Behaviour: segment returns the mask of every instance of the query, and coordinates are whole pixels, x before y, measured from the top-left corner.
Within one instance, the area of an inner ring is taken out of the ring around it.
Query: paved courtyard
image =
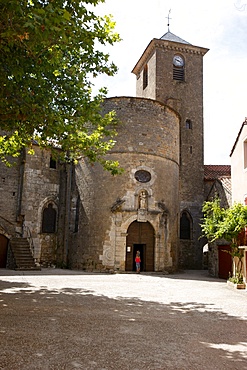
[[[133,370],[150,369],[198,370],[205,369],[247,369],[247,291],[237,291],[228,287],[225,281],[209,277],[206,271],[188,271],[172,275],[146,274],[98,274],[56,269],[44,269],[33,273],[1,269],[0,274],[0,369],[14,370],[19,369],[51,369],[55,370],[90,369],[104,370],[113,369]]]

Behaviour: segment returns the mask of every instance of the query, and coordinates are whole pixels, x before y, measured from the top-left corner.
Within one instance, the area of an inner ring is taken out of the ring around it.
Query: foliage
[[[216,198],[212,201],[204,202],[202,210],[204,215],[203,222],[201,225],[203,235],[207,237],[209,241],[213,242],[217,239],[225,239],[232,243],[237,244],[237,240],[240,233],[247,224],[247,206],[243,205],[240,203],[235,203],[232,207],[225,209],[220,207],[220,199]]]
[[[105,162],[104,155],[114,144],[116,118],[113,112],[101,117],[100,110],[100,105],[106,94],[106,88],[100,89],[96,97],[92,97],[92,79],[100,74],[114,75],[118,68],[109,60],[109,54],[100,51],[101,46],[108,44],[112,45],[120,39],[118,34],[114,31],[115,24],[111,16],[99,17],[92,11],[94,7],[106,0],[9,0],[1,2],[0,9],[0,82],[2,88],[0,94],[0,127],[2,134],[0,138],[0,160],[7,162],[8,156],[18,156],[24,146],[30,147],[33,139],[42,147],[58,146],[65,157],[75,160],[82,156],[88,157],[91,162],[100,161],[106,169],[113,172],[117,171],[117,162]]]
[[[208,241],[212,242],[218,239],[224,239],[230,242],[230,253],[233,258],[237,256],[237,263],[235,267],[236,273],[234,277],[240,277],[242,269],[243,250],[239,248],[240,244],[241,246],[240,235],[243,230],[247,225],[247,206],[243,205],[240,203],[235,203],[231,208],[225,209],[220,207],[220,199],[216,198],[212,201],[204,202],[202,209],[204,215],[203,222],[201,225],[202,231],[203,236],[207,237]]]
[[[216,198],[215,199],[214,201],[210,201],[204,202],[202,210],[204,215],[203,219],[203,223],[201,224],[202,232],[203,236],[206,236],[208,240],[212,242],[219,238],[221,238],[221,234],[220,236],[219,231],[220,226],[224,219],[225,215],[225,209],[220,207],[220,199]]]
[[[228,280],[233,283],[236,284],[243,284],[244,280],[243,282],[243,274],[241,273],[236,273],[235,276],[229,276],[229,279]]]

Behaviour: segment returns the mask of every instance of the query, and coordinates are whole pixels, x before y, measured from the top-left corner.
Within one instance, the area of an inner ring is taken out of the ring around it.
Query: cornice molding
[[[206,54],[209,49],[192,45],[190,44],[177,43],[169,41],[158,39],[153,39],[149,44],[145,50],[137,63],[131,72],[137,75],[138,76],[145,65],[150,59],[154,53],[155,49],[163,49],[171,51],[190,54],[195,55],[201,55],[202,57]]]

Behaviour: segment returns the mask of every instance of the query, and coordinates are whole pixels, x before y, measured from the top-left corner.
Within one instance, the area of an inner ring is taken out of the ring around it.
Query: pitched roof
[[[227,190],[230,195],[232,191],[232,189],[231,178],[227,177],[222,177],[220,181],[221,181],[223,188]]]
[[[204,165],[204,180],[209,181],[213,181],[214,185],[218,182],[220,182],[222,186],[228,194],[231,194],[232,190],[231,179],[231,166],[229,165]]]
[[[191,45],[190,43],[182,39],[169,31],[163,35],[160,39],[174,42],[182,43]]]
[[[231,166],[229,165],[204,165],[204,177],[206,180],[210,180],[221,179],[227,177],[231,177]]]
[[[247,125],[247,117],[246,117],[244,122],[242,124],[239,132],[236,139],[230,154],[230,158],[231,157],[234,151],[238,141],[241,133],[243,129],[244,126]]]

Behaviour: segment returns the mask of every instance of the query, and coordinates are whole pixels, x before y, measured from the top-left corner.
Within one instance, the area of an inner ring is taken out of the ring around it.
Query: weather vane
[[[170,30],[169,28],[170,24],[170,19],[173,19],[171,18],[170,18],[171,8],[168,13],[168,16],[166,17],[168,20],[168,25],[167,23],[168,29],[168,33]]]

